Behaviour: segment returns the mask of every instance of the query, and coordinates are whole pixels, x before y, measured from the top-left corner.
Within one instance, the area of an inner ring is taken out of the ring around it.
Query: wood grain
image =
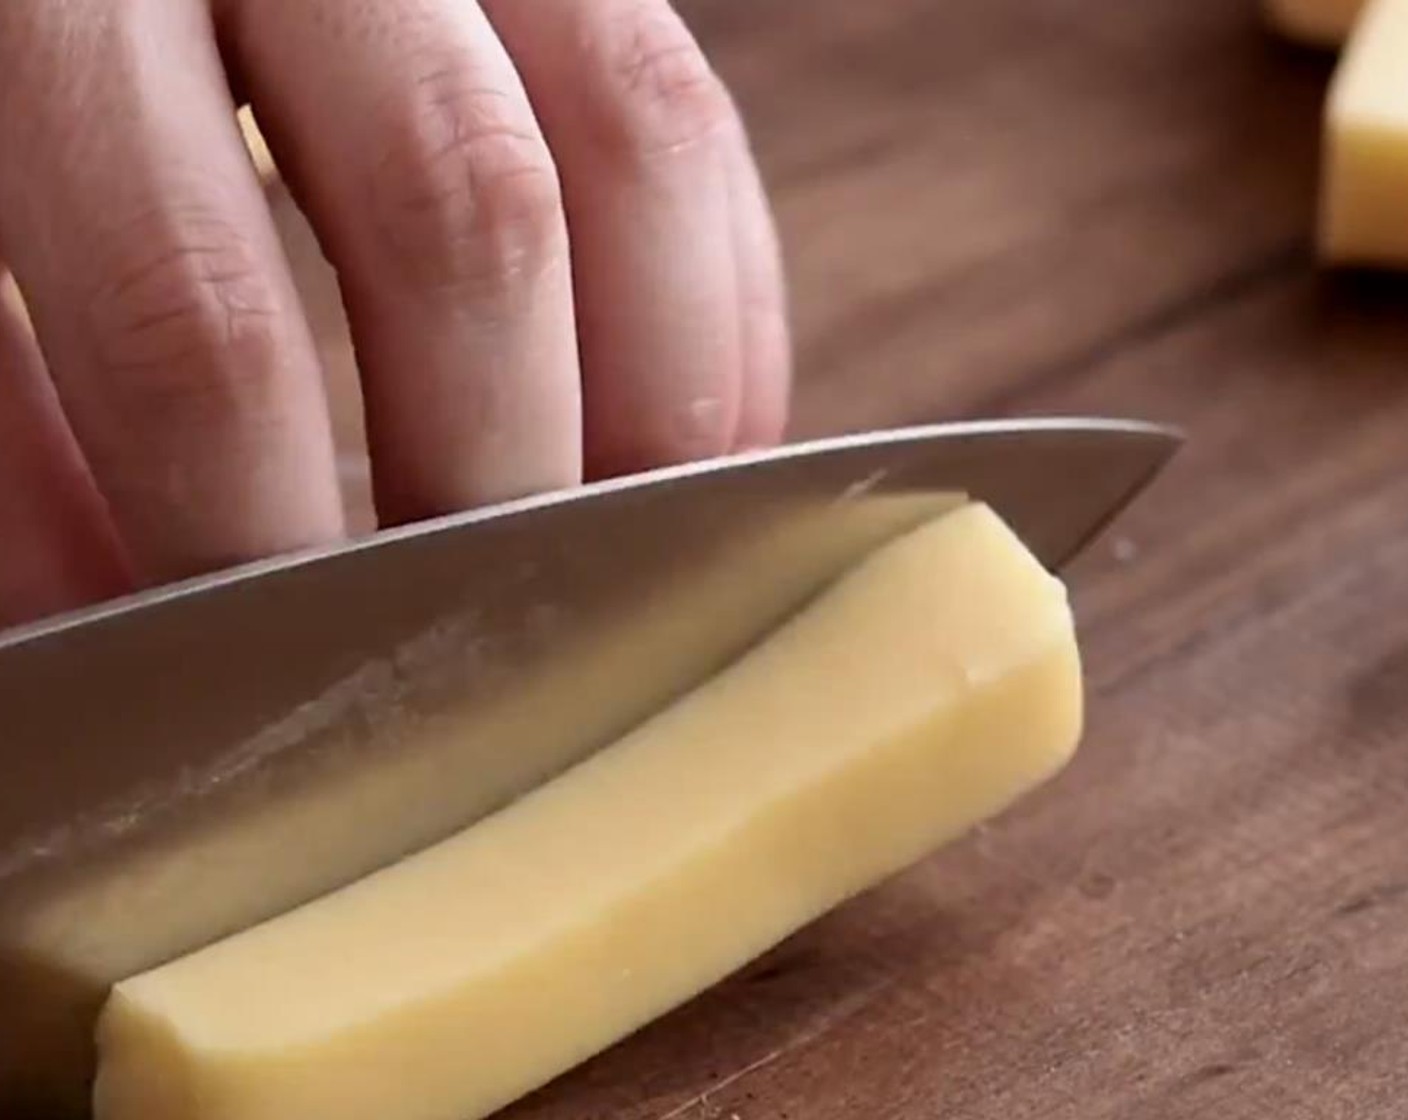
[[[1397,1117],[1408,1092],[1408,741],[1408,299],[1398,283],[1332,282],[1316,275],[1309,251],[1319,109],[1328,63],[1268,40],[1250,3],[1098,0],[984,0],[776,3],[700,0],[685,6],[747,110],[783,222],[799,331],[798,435],[966,415],[1098,411],[1179,421],[1193,438],[1180,464],[1072,575],[1091,679],[1091,728],[1078,763],[1054,785],[989,828],[813,926],[752,969],[523,1104],[515,1120],[579,1117],[1070,1117]]]
[[[691,0],[681,5],[739,95],[778,205],[793,285],[799,356],[795,435],[976,415],[1093,411],[1178,421],[1192,436],[1181,462],[1071,575],[1088,659],[1092,722],[1079,760],[1059,781],[991,826],[809,928],[753,967],[510,1111],[513,1120],[828,1118],[1334,1118],[1402,1117],[1408,1094],[1408,563],[1408,284],[1317,276],[1310,253],[1319,106],[1329,62],[1275,43],[1258,26],[1255,0],[808,0]]]

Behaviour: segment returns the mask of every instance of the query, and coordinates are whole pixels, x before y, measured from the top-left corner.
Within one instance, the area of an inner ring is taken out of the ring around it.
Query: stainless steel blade
[[[1048,564],[1059,567],[1159,470],[1178,443],[1169,430],[1127,421],[1052,420],[944,425],[814,443],[595,486],[388,533],[341,548],[249,566],[0,636],[0,1116],[84,1114],[94,1016],[111,982],[311,898],[464,826],[597,749],[744,650],[865,553],[967,495],[990,502]]]

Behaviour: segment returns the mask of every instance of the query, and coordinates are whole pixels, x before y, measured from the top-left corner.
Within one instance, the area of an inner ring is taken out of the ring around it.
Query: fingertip
[[[793,341],[781,243],[776,222],[759,167],[740,118],[740,141],[733,149],[730,198],[740,311],[741,396],[734,450],[765,449],[783,442],[789,419],[793,374]]]
[[[735,451],[766,449],[777,446],[784,440],[790,416],[792,380],[792,348],[790,326],[785,313],[780,309],[745,312],[743,380],[737,426],[732,447]]]

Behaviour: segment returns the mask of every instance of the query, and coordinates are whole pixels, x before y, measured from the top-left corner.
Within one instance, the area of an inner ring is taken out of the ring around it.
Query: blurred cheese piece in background
[[[277,170],[271,153],[248,105],[238,110],[237,119],[247,148],[261,180],[267,183],[277,177]]]
[[[1269,22],[1288,37],[1310,45],[1332,47],[1343,43],[1352,30],[1366,0],[1263,0],[1263,9]]]
[[[1319,249],[1324,260],[1343,265],[1408,266],[1408,0],[1372,0],[1352,35],[1335,74],[1326,106],[1319,222]]]
[[[609,748],[461,834],[328,897],[117,986],[100,1023],[97,1120],[476,1120],[532,1090],[721,979],[817,916],[998,812],[1062,768],[1075,748],[1082,723],[1082,681],[1072,619],[1064,588],[985,505],[967,505],[884,547],[737,663]]]

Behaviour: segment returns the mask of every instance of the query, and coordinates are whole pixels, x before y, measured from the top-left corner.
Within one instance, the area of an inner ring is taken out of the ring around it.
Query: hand
[[[339,537],[345,529],[316,349],[235,116],[247,96],[287,181],[337,271],[362,378],[379,518],[391,524],[613,474],[775,442],[785,421],[789,352],[774,231],[745,136],[728,96],[665,0],[4,0],[0,5],[0,247],[35,318],[36,348],[13,308],[0,312],[0,626],[123,591]]]

